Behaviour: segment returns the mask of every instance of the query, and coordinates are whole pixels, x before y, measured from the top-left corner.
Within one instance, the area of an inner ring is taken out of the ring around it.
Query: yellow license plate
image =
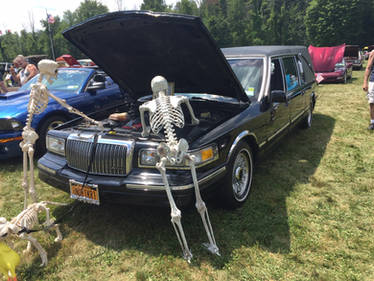
[[[79,200],[88,203],[93,204],[100,205],[98,186],[99,185],[93,184],[86,184],[84,185],[74,180],[69,180],[70,188],[70,197],[73,199]]]

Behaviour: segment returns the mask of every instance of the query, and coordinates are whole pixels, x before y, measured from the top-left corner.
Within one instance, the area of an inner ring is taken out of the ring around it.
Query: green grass
[[[53,243],[54,233],[39,232],[35,234],[48,253],[49,263],[47,267],[39,268],[40,259],[35,249],[30,255],[22,255],[22,262],[17,271],[19,280],[327,280],[374,280],[374,148],[374,134],[366,130],[369,118],[367,100],[361,88],[364,71],[354,71],[352,84],[325,84],[318,87],[320,95],[316,105],[312,129],[295,130],[282,140],[279,146],[268,158],[257,165],[251,197],[242,208],[234,211],[225,211],[208,203],[209,212],[217,241],[222,257],[212,256],[200,246],[207,239],[200,219],[195,209],[182,212],[185,232],[194,257],[190,265],[181,258],[181,251],[170,222],[169,209],[164,209],[124,206],[95,206],[80,204],[60,223],[64,241]],[[22,171],[20,159],[0,164],[0,215],[9,218],[22,211],[23,191],[21,187]],[[36,184],[40,199],[72,203],[67,195],[37,180]],[[54,216],[59,217],[69,210],[70,206],[52,207]],[[26,242],[15,240],[15,250],[21,254]]]

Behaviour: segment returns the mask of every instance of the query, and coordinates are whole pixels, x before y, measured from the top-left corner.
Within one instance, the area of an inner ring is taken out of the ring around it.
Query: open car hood
[[[344,53],[345,49],[345,44],[340,45],[332,47],[317,47],[310,45],[308,48],[312,61],[315,72],[333,72],[335,69],[335,65],[343,60]]]
[[[90,58],[109,75],[124,89],[130,93],[135,99],[152,93],[150,83],[153,77],[157,75],[162,75],[170,82],[175,82],[175,92],[182,93],[205,93],[225,96],[238,99],[242,101],[248,101],[248,98],[221,51],[216,45],[206,28],[198,17],[182,15],[139,11],[122,11],[94,17],[65,31],[63,35]]]

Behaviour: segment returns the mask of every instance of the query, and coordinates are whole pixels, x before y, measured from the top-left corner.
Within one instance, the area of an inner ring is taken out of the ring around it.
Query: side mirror
[[[105,82],[93,82],[92,84],[87,87],[87,91],[91,93],[95,93],[96,91],[101,89],[105,89]]]
[[[287,103],[287,98],[285,92],[281,90],[274,90],[272,91],[271,92],[271,101],[274,102],[283,103]]]

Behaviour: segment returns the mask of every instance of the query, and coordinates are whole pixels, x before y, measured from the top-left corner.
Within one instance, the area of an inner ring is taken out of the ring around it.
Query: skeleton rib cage
[[[169,144],[176,144],[177,140],[173,126],[174,125],[180,128],[184,127],[184,118],[183,113],[180,107],[174,108],[170,101],[170,96],[161,96],[153,101],[157,102],[156,103],[156,110],[150,117],[150,125],[153,132],[157,134],[164,127],[166,140]]]

